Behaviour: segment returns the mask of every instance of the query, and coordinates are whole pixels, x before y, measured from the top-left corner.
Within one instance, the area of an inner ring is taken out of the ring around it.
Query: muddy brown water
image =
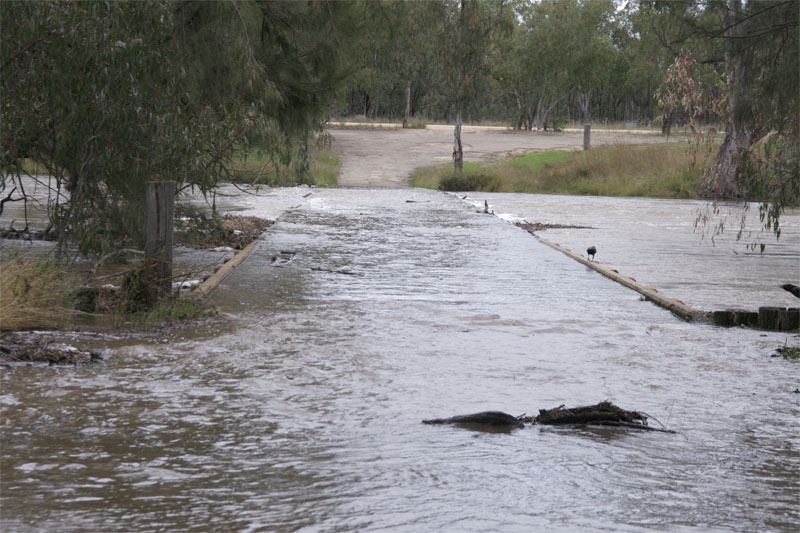
[[[792,304],[771,279],[797,274],[799,218],[787,218],[784,246],[759,257],[696,243],[673,205],[647,200],[572,199],[522,195],[458,195],[408,189],[293,189],[239,200],[241,213],[266,216],[274,203],[286,208],[254,253],[212,295],[220,320],[158,335],[84,340],[107,350],[107,361],[90,367],[16,368],[0,372],[2,424],[0,530],[16,531],[796,531],[800,525],[800,393],[800,364],[769,356],[785,342],[798,344],[798,336],[685,322],[543,244],[506,220],[576,223],[588,220],[593,230],[560,230],[559,239],[580,251],[590,237],[600,261],[653,273],[643,281],[664,284],[695,305],[712,307],[758,300]],[[615,430],[531,427],[500,434],[420,424],[422,419],[489,410],[534,414],[540,409],[605,401],[651,414],[678,434],[642,433]],[[662,249],[676,248],[667,264],[651,250],[653,234]],[[722,264],[739,261],[731,267],[743,281],[730,284]],[[499,216],[477,214],[486,199]],[[619,227],[618,218],[627,212],[639,222]],[[274,267],[276,254],[289,261]]]

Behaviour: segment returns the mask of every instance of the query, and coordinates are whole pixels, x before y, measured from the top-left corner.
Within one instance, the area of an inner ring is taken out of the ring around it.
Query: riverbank
[[[345,123],[329,125],[328,130],[332,138],[331,153],[341,161],[338,183],[342,187],[363,187],[396,188],[407,187],[413,172],[418,169],[451,162],[453,149],[453,126],[432,125],[424,129],[403,129],[393,125],[366,125]],[[575,130],[560,132],[519,131],[501,127],[474,126],[464,125],[461,130],[465,162],[499,161],[527,153],[561,150],[581,150],[583,146],[583,132]],[[632,144],[662,144],[683,139],[675,136],[666,138],[648,131],[637,132],[629,130],[598,130],[592,133],[592,146]]]
[[[528,193],[634,197],[698,199],[705,169],[709,161],[698,161],[697,149],[682,143],[669,144],[601,145],[586,151],[569,150],[534,152],[502,161],[466,163],[460,173],[456,173],[451,163],[417,169],[412,176],[411,185],[450,191],[513,192]]]

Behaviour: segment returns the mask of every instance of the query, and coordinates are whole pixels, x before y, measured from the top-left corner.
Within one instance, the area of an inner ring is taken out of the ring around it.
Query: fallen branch
[[[608,401],[604,401],[595,405],[567,408],[563,405],[549,410],[541,409],[536,417],[529,417],[525,415],[517,417],[498,411],[488,411],[466,415],[461,415],[448,418],[427,419],[423,420],[423,424],[449,424],[467,428],[485,430],[502,428],[511,429],[525,426],[526,422],[533,424],[550,425],[591,426],[607,426],[670,433],[676,433],[667,429],[659,421],[660,427],[652,427],[648,425],[648,415],[637,411],[630,411],[622,409]]]
[[[545,425],[597,425],[622,427],[645,430],[671,432],[665,428],[655,428],[648,425],[648,416],[640,412],[624,410],[608,401],[604,401],[594,405],[571,408],[565,408],[563,405],[549,410],[540,410],[538,415],[532,418],[533,423]]]

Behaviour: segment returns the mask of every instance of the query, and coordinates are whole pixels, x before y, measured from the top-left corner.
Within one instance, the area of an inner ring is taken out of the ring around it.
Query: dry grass
[[[71,288],[66,269],[49,257],[34,258],[18,255],[0,258],[0,331],[14,331],[39,328],[51,328],[62,327],[75,312],[71,308]]]
[[[296,170],[290,165],[283,165],[257,153],[251,153],[245,158],[239,158],[230,165],[231,181],[238,183],[261,184],[272,186],[292,186],[298,183]],[[340,164],[339,160],[326,150],[318,150],[311,155],[309,174],[305,181],[317,186],[327,186],[336,185]]]
[[[510,192],[613,196],[637,196],[667,198],[696,198],[698,185],[703,173],[703,159],[708,153],[699,154],[684,144],[614,145],[600,146],[585,152],[551,152],[531,153],[515,159],[498,163],[482,163],[465,164],[462,176],[455,176],[451,165],[441,165],[418,170],[412,177],[412,184],[417,187],[436,188],[447,190],[474,190],[490,192]],[[708,154],[714,153],[714,149],[709,149]]]
[[[635,196],[669,198],[695,198],[698,184],[703,172],[701,165],[693,164],[693,152],[684,144],[657,144],[653,145],[610,145],[597,147],[587,152],[576,152],[556,163],[546,163],[536,172],[522,183],[518,190],[522,192],[536,192],[607,196]]]

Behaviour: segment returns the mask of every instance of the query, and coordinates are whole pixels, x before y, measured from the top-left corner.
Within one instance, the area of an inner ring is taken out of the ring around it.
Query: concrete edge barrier
[[[691,308],[680,300],[664,296],[655,289],[638,283],[634,278],[622,275],[618,271],[586,258],[556,243],[549,241],[531,233],[535,237],[544,244],[563,253],[614,281],[634,290],[644,296],[646,300],[650,301],[668,310],[681,319],[688,321],[709,321],[709,313]]]
[[[241,264],[259,246],[261,239],[261,234],[256,239],[247,246],[238,252],[228,261],[222,264],[220,268],[185,296],[198,301],[205,301],[233,270]]]

